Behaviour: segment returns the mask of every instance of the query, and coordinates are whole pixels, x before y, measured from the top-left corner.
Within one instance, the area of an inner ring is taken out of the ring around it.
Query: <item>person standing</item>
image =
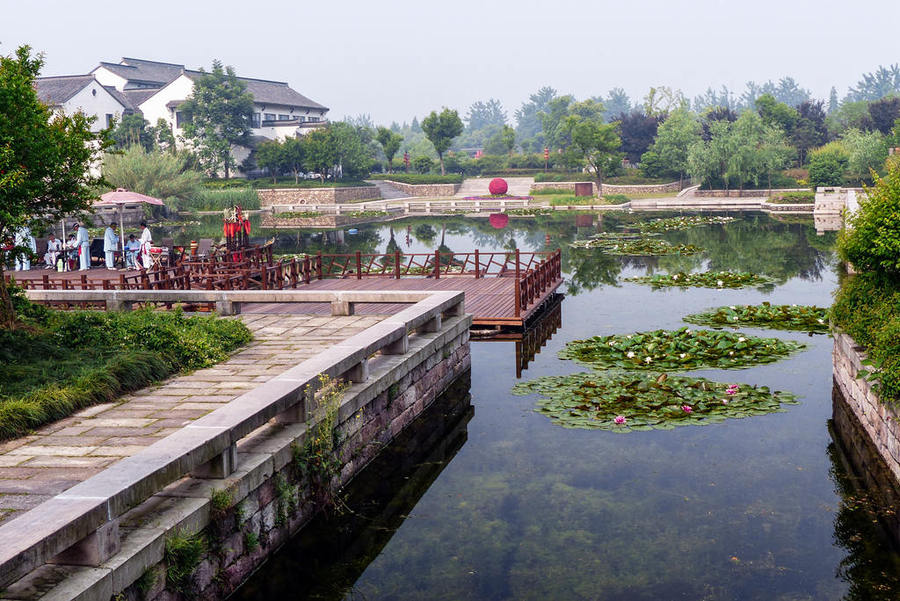
[[[61,240],[56,238],[53,233],[50,233],[47,244],[47,250],[44,256],[44,261],[47,269],[56,269],[58,258],[63,248],[63,244]]]
[[[22,226],[16,233],[14,243],[16,246],[28,249],[29,253],[21,253],[16,256],[15,271],[28,271],[31,267],[31,257],[32,253],[36,252],[36,242],[28,226]]]
[[[82,227],[79,223],[74,223],[73,226],[76,238],[75,243],[78,250],[80,265],[79,271],[89,270],[91,265],[90,256],[90,241],[88,229],[86,227]]]
[[[106,267],[111,270],[115,268],[115,254],[118,248],[119,238],[112,226],[108,224],[105,230],[104,237],[104,248]]]
[[[140,225],[142,229],[140,240],[140,248],[141,258],[144,269],[149,270],[152,264],[150,253],[150,250],[152,246],[152,236],[146,222],[141,222]]]

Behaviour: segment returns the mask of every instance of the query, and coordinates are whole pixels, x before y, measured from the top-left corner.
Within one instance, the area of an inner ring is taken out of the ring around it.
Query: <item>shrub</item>
[[[844,173],[847,167],[848,157],[842,146],[838,143],[833,143],[810,153],[809,160],[809,184],[814,188],[818,186],[841,186],[844,179]]]
[[[435,164],[434,160],[427,156],[419,156],[412,160],[411,164],[414,170],[418,173],[422,174],[426,174],[433,170]]]
[[[106,154],[103,164],[103,177],[114,187],[119,187],[163,199],[175,198],[181,200],[189,198],[198,192],[203,177],[201,173],[189,169],[188,155],[159,151],[148,152],[138,145],[133,145],[123,152]]]
[[[535,182],[590,182],[595,180],[590,174],[579,172],[575,173],[567,172],[544,172],[542,173],[536,173],[534,177]]]
[[[775,204],[812,204],[815,200],[815,192],[811,191],[804,191],[784,192],[776,193],[771,196],[770,201]]]
[[[839,237],[838,249],[841,258],[853,264],[857,270],[890,273],[895,274],[900,273],[900,164],[891,163],[886,177],[875,176],[875,185],[871,188],[867,188],[867,199],[861,202],[858,212],[849,218],[849,228],[844,230]]]

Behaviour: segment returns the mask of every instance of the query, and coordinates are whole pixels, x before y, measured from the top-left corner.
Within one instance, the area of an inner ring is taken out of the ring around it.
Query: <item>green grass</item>
[[[18,293],[16,303],[22,316],[23,327],[13,330],[0,330],[0,440],[21,436],[36,428],[94,404],[112,401],[124,394],[141,388],[177,372],[208,367],[227,358],[231,351],[251,339],[250,331],[240,321],[221,319],[215,316],[188,317],[178,310],[170,312],[135,311],[127,313],[98,312],[31,311]]]
[[[630,199],[623,195],[606,195],[601,198],[590,196],[577,197],[571,193],[565,194],[544,195],[542,198],[548,198],[551,206],[584,205],[616,205],[626,202]]]
[[[237,205],[245,209],[260,209],[260,203],[256,190],[248,187],[240,188],[202,189],[190,198],[177,201],[177,210],[182,211],[209,211],[222,210]]]
[[[412,185],[423,184],[457,184],[462,182],[464,176],[457,174],[442,175],[424,174],[415,174],[395,173],[393,174],[372,174],[369,179],[388,180]]]

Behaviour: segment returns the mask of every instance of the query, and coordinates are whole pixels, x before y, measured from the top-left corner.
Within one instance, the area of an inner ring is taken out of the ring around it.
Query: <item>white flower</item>
[[[686,357],[686,353],[682,353],[678,356],[683,359]]]
[[[608,346],[614,346],[614,342],[613,341],[609,341],[611,342],[608,342]]]
[[[630,351],[625,355],[629,358],[633,358],[635,354],[634,352]]]
[[[734,354],[734,351],[730,351],[729,354],[731,356],[735,355]]]
[[[728,404],[729,401],[727,399],[723,399],[722,402],[722,404]]]
[[[734,305],[728,307],[732,310],[735,310],[736,308],[736,306],[732,306]]]
[[[739,337],[738,340],[738,342],[744,342],[746,339],[743,337]]]
[[[822,319],[818,319],[818,323],[823,324],[824,324],[824,320]]]
[[[652,361],[651,357],[645,357],[644,362],[650,364]]]
[[[627,339],[632,339],[632,335],[627,335]]]
[[[790,306],[795,307],[797,306],[797,304],[793,304]]]
[[[672,276],[673,281],[674,280],[678,280],[678,274],[676,274]]]
[[[720,287],[724,285],[724,282],[722,280],[718,280],[717,283],[718,286]]]

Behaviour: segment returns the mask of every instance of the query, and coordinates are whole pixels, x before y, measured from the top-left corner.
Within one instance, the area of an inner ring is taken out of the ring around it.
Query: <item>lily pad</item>
[[[692,255],[702,252],[702,248],[689,244],[672,244],[664,240],[642,236],[630,236],[626,238],[607,237],[584,240],[577,240],[570,245],[575,248],[596,248],[607,254],[613,255],[634,256]]]
[[[682,328],[678,330],[657,330],[624,335],[596,336],[588,339],[570,341],[559,353],[560,358],[573,360],[597,369],[682,370],[705,368],[740,368],[752,365],[774,362],[806,347],[803,343],[787,340],[757,337],[746,334],[712,330],[693,330]]]
[[[829,331],[829,309],[816,306],[775,305],[765,302],[760,305],[737,305],[719,307],[702,313],[689,315],[683,319],[689,323],[714,327],[733,327],[752,326],[772,329],[805,331],[813,333],[824,333]]]
[[[671,429],[677,426],[719,424],[727,419],[748,417],[783,411],[782,405],[797,404],[794,395],[784,392],[771,392],[768,388],[739,384],[726,384],[699,378],[650,374],[627,374],[608,376],[594,372],[557,376],[547,376],[518,384],[511,390],[515,395],[541,394],[536,411],[546,415],[563,427],[627,432],[656,429]]]
[[[660,274],[648,276],[628,278],[624,281],[634,282],[651,285],[655,289],[667,287],[700,287],[720,289],[735,289],[749,287],[770,288],[774,286],[777,281],[767,276],[744,272],[718,271],[705,271],[707,272],[690,273],[680,272],[673,274]]]
[[[687,229],[700,226],[728,223],[736,219],[732,217],[722,216],[680,216],[678,217],[662,218],[637,224],[638,230],[645,233],[656,232],[663,232]]]

